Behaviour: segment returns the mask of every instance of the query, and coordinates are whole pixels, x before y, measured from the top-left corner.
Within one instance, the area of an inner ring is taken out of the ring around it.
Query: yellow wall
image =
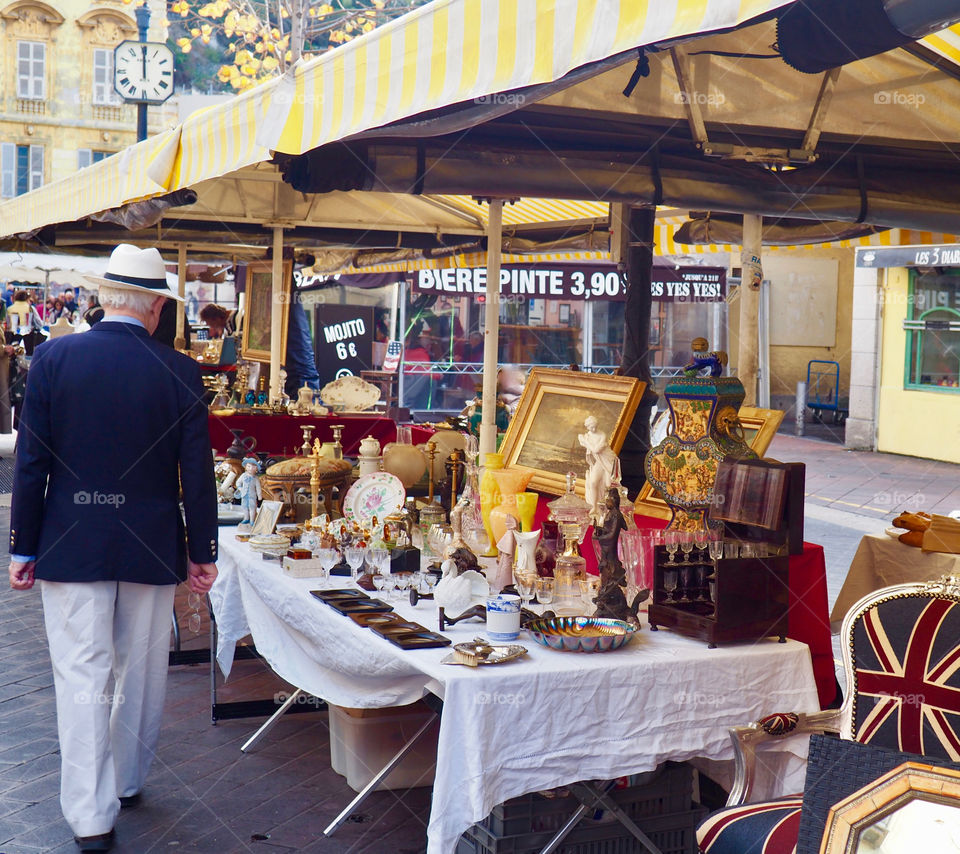
[[[119,0],[64,0],[50,4],[37,0],[0,1],[0,142],[44,146],[44,183],[50,183],[78,170],[78,148],[115,153],[136,142],[137,107],[130,105],[93,105],[93,49],[111,49],[125,39],[138,39],[133,4],[128,5]],[[17,40],[41,41],[46,44],[46,99],[39,101],[17,99],[16,77]],[[151,15],[148,39],[162,42],[166,41],[165,0],[149,0]],[[154,133],[170,124],[169,110],[155,106],[148,108],[149,132]]]
[[[877,446],[880,451],[960,463],[960,396],[956,392],[932,390],[922,391],[904,389],[906,334],[902,324],[907,315],[909,274],[905,268],[886,270],[882,327],[881,376]]]

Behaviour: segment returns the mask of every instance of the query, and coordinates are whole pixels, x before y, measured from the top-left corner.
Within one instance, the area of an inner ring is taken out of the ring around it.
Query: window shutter
[[[29,145],[29,189],[32,190],[42,187],[44,179],[44,147],[41,145]]]
[[[93,162],[91,149],[78,149],[78,169],[82,169],[88,166]]]
[[[6,198],[13,197],[16,193],[16,147],[14,143],[1,143],[0,148],[0,181],[0,196]]]

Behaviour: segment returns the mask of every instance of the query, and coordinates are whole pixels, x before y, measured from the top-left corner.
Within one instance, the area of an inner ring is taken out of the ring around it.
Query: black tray
[[[361,600],[370,598],[368,594],[362,590],[354,589],[333,589],[331,590],[314,590],[310,591],[311,595],[322,601],[343,600]]]
[[[434,648],[449,646],[452,642],[449,638],[434,632],[426,630],[421,632],[395,633],[383,636],[390,642],[405,650]]]
[[[366,598],[362,600],[330,600],[325,603],[342,614],[346,615],[360,613],[369,613],[388,612],[393,611],[393,606],[387,603],[377,599]]]

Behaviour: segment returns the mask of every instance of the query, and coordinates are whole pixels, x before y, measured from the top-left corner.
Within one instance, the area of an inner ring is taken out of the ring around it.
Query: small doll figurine
[[[704,376],[704,371],[708,371],[711,377],[720,377],[728,360],[727,355],[724,351],[708,352],[709,345],[707,339],[700,337],[696,337],[691,344],[692,354],[692,361],[683,367],[684,374],[689,377]]]
[[[241,461],[245,472],[236,479],[236,495],[239,499],[245,522],[253,525],[257,512],[258,503],[262,498],[262,490],[258,474],[261,466],[256,458],[247,456]]]

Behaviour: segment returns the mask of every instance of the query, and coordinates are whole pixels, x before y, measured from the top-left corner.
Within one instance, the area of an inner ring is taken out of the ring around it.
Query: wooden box
[[[648,620],[652,631],[662,626],[687,636],[703,640],[712,648],[722,643],[776,636],[785,641],[787,629],[788,585],[788,557],[736,558],[700,559],[698,550],[692,551],[690,562],[686,563],[678,551],[676,563],[671,563],[665,546],[658,546],[655,551],[654,579],[652,601],[648,610]],[[672,591],[671,572],[677,586]]]

